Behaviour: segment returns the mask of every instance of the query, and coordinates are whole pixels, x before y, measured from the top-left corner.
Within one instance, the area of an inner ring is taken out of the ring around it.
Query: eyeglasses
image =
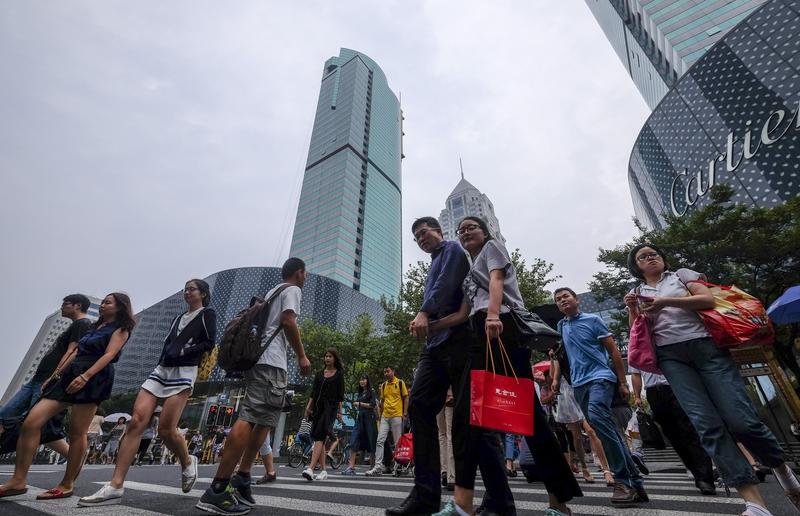
[[[468,232],[470,232],[475,230],[479,228],[480,226],[476,224],[471,224],[460,227],[457,231],[456,230],[457,235],[462,235]]]
[[[414,241],[417,242],[423,238],[429,231],[432,231],[432,228],[426,228],[428,227],[420,229],[418,232],[417,231],[414,235]]]
[[[644,262],[650,259],[653,259],[660,258],[659,254],[654,252],[650,252],[652,253],[643,254],[636,257],[637,262]]]
[[[75,303],[67,301],[64,301],[61,306],[64,307],[69,306],[75,304]]]
[[[194,291],[199,290],[198,288],[193,286],[188,286],[190,287],[187,287],[182,291],[186,292],[190,292]]]

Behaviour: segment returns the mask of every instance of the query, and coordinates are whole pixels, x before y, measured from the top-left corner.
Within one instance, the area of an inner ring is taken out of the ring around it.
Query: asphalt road
[[[57,484],[63,472],[63,466],[34,466],[29,477],[29,492],[25,495],[0,500],[0,515],[96,515],[100,514],[153,516],[158,514],[191,515],[206,514],[193,507],[214,474],[215,466],[200,466],[200,478],[191,493],[183,494],[180,489],[180,472],[178,466],[144,466],[130,468],[123,504],[106,507],[77,508],[77,497],[52,501],[36,501],[36,494]],[[344,477],[333,471],[328,480],[309,484],[299,476],[300,470],[284,467],[278,468],[279,482],[253,487],[258,506],[251,514],[307,515],[316,514],[347,515],[381,515],[385,507],[399,503],[411,489],[412,479],[387,476],[369,478],[364,476]],[[735,494],[728,498],[722,489],[716,497],[701,496],[685,473],[677,464],[653,463],[651,473],[646,479],[646,488],[652,501],[637,508],[623,509],[610,507],[611,488],[606,488],[598,472],[595,484],[581,483],[585,495],[571,504],[574,514],[649,516],[691,516],[703,514],[740,514],[745,506]],[[541,514],[546,507],[546,492],[541,484],[527,484],[523,478],[510,479],[520,515]],[[78,497],[91,494],[111,477],[112,466],[85,466],[75,490]],[[761,488],[774,516],[798,515],[786,500],[774,478],[770,475]],[[6,479],[14,469],[10,466],[0,466],[0,480]],[[253,474],[263,474],[261,467],[257,465]],[[478,497],[483,493],[479,487],[476,493]]]

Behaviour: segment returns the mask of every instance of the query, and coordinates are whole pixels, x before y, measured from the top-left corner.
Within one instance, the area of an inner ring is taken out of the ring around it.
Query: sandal
[[[73,491],[63,491],[58,488],[54,488],[46,491],[37,495],[36,500],[47,500],[67,498],[73,496]]]
[[[256,484],[261,485],[261,484],[270,483],[276,481],[277,477],[277,472],[272,472],[274,473],[268,473],[256,481]]]
[[[27,493],[28,489],[27,487],[19,489],[4,489],[0,488],[0,498],[15,496],[21,495]]]
[[[615,483],[613,475],[610,470],[604,470],[603,473],[607,487],[614,487]]]
[[[588,467],[584,466],[582,470],[583,477],[585,482],[590,484],[595,482],[595,481]]]

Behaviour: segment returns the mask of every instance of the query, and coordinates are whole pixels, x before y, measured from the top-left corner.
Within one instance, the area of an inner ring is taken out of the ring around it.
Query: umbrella
[[[768,308],[767,313],[772,321],[778,324],[788,324],[796,322],[800,322],[800,284],[789,288],[774,302]]]
[[[127,421],[131,419],[131,415],[126,413],[114,413],[109,415],[104,418],[104,422],[112,422],[116,423],[117,422],[119,418],[123,418]]]

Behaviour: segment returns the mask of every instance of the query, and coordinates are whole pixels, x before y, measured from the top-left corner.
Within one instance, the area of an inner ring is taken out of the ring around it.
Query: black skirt
[[[71,382],[78,376],[93,366],[100,357],[82,357],[78,356],[72,361],[64,372],[61,381],[42,397],[49,399],[74,404],[98,404],[110,398],[114,380],[114,365],[110,364],[93,376],[85,386],[75,393],[69,395],[66,391]]]
[[[333,438],[333,427],[336,417],[338,408],[338,404],[324,404],[318,409],[314,411],[312,425],[311,436],[314,441],[323,441],[328,437]]]

